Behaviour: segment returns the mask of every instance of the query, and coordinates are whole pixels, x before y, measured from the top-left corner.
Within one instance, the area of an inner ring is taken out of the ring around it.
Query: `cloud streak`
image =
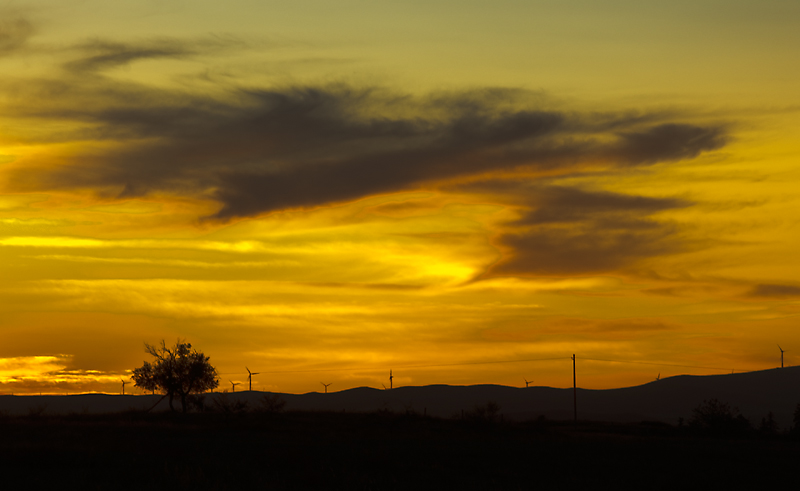
[[[65,63],[64,67],[75,74],[86,75],[96,75],[96,72],[130,64],[136,61],[145,60],[170,59],[188,59],[199,56],[204,56],[221,51],[236,48],[242,48],[246,46],[244,42],[234,37],[212,36],[193,40],[185,40],[173,38],[161,38],[133,43],[114,42],[102,39],[94,39],[71,48],[80,55],[76,58]]]
[[[776,299],[800,297],[800,287],[791,285],[769,284],[757,284],[745,296],[756,298],[772,298]]]

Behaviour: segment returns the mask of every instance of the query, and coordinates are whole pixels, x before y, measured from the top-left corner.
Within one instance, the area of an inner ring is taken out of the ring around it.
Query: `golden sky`
[[[247,380],[245,366],[256,372],[253,389],[299,393],[367,386],[395,385],[480,384],[571,386],[571,354],[577,354],[579,387],[606,388],[640,384],[665,376],[765,369],[780,365],[779,343],[790,366],[800,350],[800,140],[797,136],[800,107],[800,4],[794,0],[558,1],[181,1],[23,1],[0,2],[0,381],[0,393],[118,392],[130,371],[147,359],[143,344],[185,339],[210,356],[224,386]]]

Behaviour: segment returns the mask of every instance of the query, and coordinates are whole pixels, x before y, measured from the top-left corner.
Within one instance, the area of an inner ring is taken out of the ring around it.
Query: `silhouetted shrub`
[[[705,401],[693,410],[693,414],[689,424],[690,427],[696,430],[716,436],[727,436],[740,435],[744,434],[751,429],[751,424],[744,416],[740,414],[738,408],[732,407],[728,404],[720,401],[714,398]]]
[[[29,407],[27,408],[28,416],[34,418],[41,416],[44,413],[48,406],[47,404],[40,404],[40,405]]]
[[[800,403],[798,403],[793,414],[793,425],[791,429],[791,434],[796,437],[800,437]]]
[[[265,394],[260,401],[260,411],[267,413],[277,413],[283,411],[286,405],[286,401],[278,394]]]
[[[215,412],[226,414],[239,414],[247,411],[248,404],[247,401],[242,401],[238,399],[234,398],[235,397],[226,393],[220,393],[215,396],[212,401],[212,407]]]
[[[776,435],[779,431],[778,425],[774,418],[774,414],[771,412],[769,412],[766,417],[762,417],[761,423],[759,427],[759,433],[766,436]]]
[[[190,410],[199,412],[203,412],[207,410],[205,403],[206,395],[204,394],[192,394],[187,397],[187,403]]]
[[[465,418],[472,421],[493,422],[497,420],[499,415],[500,407],[495,401],[488,401],[485,405],[481,406],[476,405],[474,409],[465,414]]]

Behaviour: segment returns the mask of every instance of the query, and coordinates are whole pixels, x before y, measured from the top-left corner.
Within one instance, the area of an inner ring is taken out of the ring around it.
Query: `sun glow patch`
[[[103,383],[118,382],[122,376],[118,373],[110,373],[99,370],[85,369],[69,369],[74,355],[63,355],[32,356],[0,358],[0,385],[10,385],[20,388],[35,386],[39,388],[57,386],[61,388],[71,385],[81,385],[95,383]],[[123,378],[129,375],[123,373]]]
[[[4,358],[0,358],[0,383],[6,383],[24,380],[34,380],[49,379],[49,374],[67,368],[69,361],[71,361],[71,355],[59,355],[55,356],[31,356]]]

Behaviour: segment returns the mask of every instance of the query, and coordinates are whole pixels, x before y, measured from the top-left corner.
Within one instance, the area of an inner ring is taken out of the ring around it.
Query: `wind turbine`
[[[235,392],[235,386],[241,384],[239,383],[235,383],[229,380],[231,382],[232,386],[232,392]]]
[[[393,379],[392,370],[390,370],[390,378],[389,376],[390,384],[390,389],[394,388],[393,387]]]
[[[781,368],[784,368],[784,354],[785,350],[783,350],[778,344],[779,349],[781,353]]]
[[[660,380],[660,371],[655,380],[658,381]]]
[[[122,387],[122,395],[125,395],[125,385],[131,382],[127,381],[123,380],[125,379],[121,379]]]
[[[246,369],[248,372],[249,390],[252,391],[252,376],[260,374],[259,372],[251,372],[246,366]]]
[[[528,381],[525,377],[524,379],[526,384],[526,388],[528,388],[530,383],[533,381]]]
[[[332,383],[326,384],[321,382],[321,383],[325,388],[325,393],[327,393],[327,390],[328,386],[332,385]]]

